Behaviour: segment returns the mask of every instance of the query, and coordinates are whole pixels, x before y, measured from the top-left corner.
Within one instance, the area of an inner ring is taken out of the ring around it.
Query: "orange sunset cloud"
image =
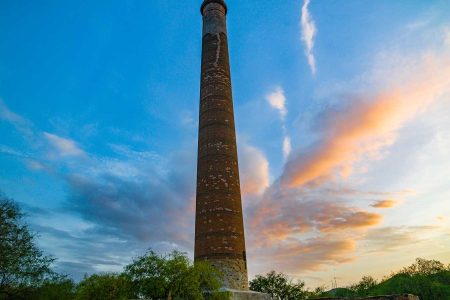
[[[429,54],[418,59],[414,58],[409,66],[391,70],[382,76],[390,80],[376,91],[370,91],[359,97],[347,99],[336,107],[328,107],[317,119],[318,140],[307,148],[294,151],[286,163],[282,174],[279,179],[266,189],[263,194],[248,206],[248,222],[252,248],[248,250],[260,258],[268,257],[288,272],[296,272],[320,269],[324,264],[349,262],[353,259],[357,244],[363,235],[370,239],[372,243],[378,243],[374,234],[367,235],[368,232],[377,232],[383,219],[383,214],[368,211],[355,205],[355,200],[376,196],[389,197],[411,193],[407,191],[393,193],[373,192],[363,192],[337,184],[336,177],[345,178],[351,175],[355,168],[356,163],[373,161],[384,157],[384,149],[395,143],[401,128],[427,109],[429,105],[450,91],[450,58]],[[393,208],[399,201],[387,198],[374,202],[371,206],[375,208]],[[409,233],[389,231],[401,236],[403,240],[411,237]]]
[[[272,187],[257,204],[252,210],[250,214],[250,227],[252,231],[257,232],[260,237],[255,243],[262,246],[272,246],[289,239],[295,237],[300,233],[304,233],[314,231],[325,233],[339,232],[345,230],[362,230],[379,224],[383,218],[382,215],[365,211],[359,208],[353,207],[341,202],[333,202],[315,198],[311,198],[308,194],[297,191],[290,191],[290,192]]]
[[[263,261],[268,258],[272,263],[276,263],[285,272],[294,273],[303,272],[306,270],[318,270],[324,265],[332,263],[342,263],[351,261],[354,259],[351,253],[356,249],[356,242],[351,239],[334,239],[331,235],[318,238],[313,238],[303,241],[294,241],[290,244],[269,249],[257,249],[253,250],[256,257]]]
[[[351,173],[352,165],[363,158],[376,159],[379,155],[379,151],[384,147],[392,144],[395,140],[397,130],[419,113],[440,96],[450,91],[450,61],[447,57],[443,58],[429,55],[421,59],[421,63],[399,75],[391,74],[390,79],[401,82],[375,94],[375,96],[366,95],[340,109],[326,111],[324,115],[326,123],[322,130],[322,138],[306,152],[297,152],[286,165],[282,178],[283,185],[289,187],[297,187],[337,173],[345,177]],[[416,74],[410,78],[411,74]]]
[[[371,206],[375,208],[391,208],[398,204],[398,201],[394,200],[381,200],[372,204]]]

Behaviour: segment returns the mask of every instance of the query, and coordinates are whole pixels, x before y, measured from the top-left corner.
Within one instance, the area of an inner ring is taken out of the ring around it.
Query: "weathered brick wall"
[[[232,95],[226,24],[226,6],[222,0],[205,0],[202,10],[203,18],[203,34],[200,103],[198,153],[197,182],[195,242],[195,259],[209,261],[224,273],[226,287],[241,290],[248,290],[248,283],[240,186]]]

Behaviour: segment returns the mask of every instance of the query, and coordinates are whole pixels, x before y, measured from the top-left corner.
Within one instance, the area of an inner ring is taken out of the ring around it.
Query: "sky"
[[[250,278],[274,270],[305,281],[309,287],[330,286],[334,277],[340,287],[355,282],[365,274],[380,279],[420,257],[450,263],[450,65],[450,2],[446,0],[327,0],[244,1],[228,0],[228,30],[249,273]],[[150,248],[162,253],[177,249],[193,257],[196,163],[201,43],[200,1],[135,0],[63,1],[1,0],[0,5],[0,191],[20,203],[31,229],[39,233],[38,244],[47,253],[57,258],[56,269],[78,280],[86,273],[117,271]]]

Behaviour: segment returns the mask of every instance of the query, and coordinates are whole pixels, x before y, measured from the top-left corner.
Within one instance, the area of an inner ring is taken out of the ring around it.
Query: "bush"
[[[132,288],[131,283],[126,277],[116,274],[95,274],[88,277],[86,276],[78,285],[76,289],[76,300],[118,300],[136,298],[136,295],[132,292]]]
[[[222,284],[222,275],[215,269],[206,262],[201,262],[194,264],[190,262],[185,253],[174,251],[166,256],[161,256],[150,250],[145,255],[134,260],[130,265],[126,266],[124,274],[132,284],[134,293],[140,297],[152,299],[204,299],[204,292],[208,293],[213,298],[221,297],[218,292]]]
[[[59,277],[59,276],[53,279],[44,281],[44,282],[40,288],[38,288],[35,294],[34,299],[39,300],[71,300],[75,298],[75,283],[70,279],[66,277]]]
[[[282,273],[276,273],[275,271],[271,271],[264,276],[258,275],[250,283],[250,289],[257,292],[265,293],[270,294],[272,298],[277,299],[287,300],[302,299],[306,299],[308,292],[304,289],[305,283],[300,281],[294,282],[288,278],[289,277]]]
[[[416,295],[422,300],[450,299],[450,268],[445,266],[441,262],[434,260],[429,260],[418,258],[415,263],[410,266],[406,267],[384,279],[378,284],[370,277],[363,277],[360,283],[349,287],[354,292],[354,296],[371,296],[391,294],[403,294],[408,293]]]

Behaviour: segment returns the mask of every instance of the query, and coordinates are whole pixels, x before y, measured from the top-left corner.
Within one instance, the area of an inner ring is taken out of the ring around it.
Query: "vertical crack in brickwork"
[[[220,0],[214,0],[205,5],[203,9],[203,23],[202,56],[200,98],[198,153],[195,235],[195,260],[206,260],[223,272],[225,279],[225,287],[238,290],[248,290],[248,279],[245,252],[245,241],[238,164],[234,118],[226,25],[226,11]]]

